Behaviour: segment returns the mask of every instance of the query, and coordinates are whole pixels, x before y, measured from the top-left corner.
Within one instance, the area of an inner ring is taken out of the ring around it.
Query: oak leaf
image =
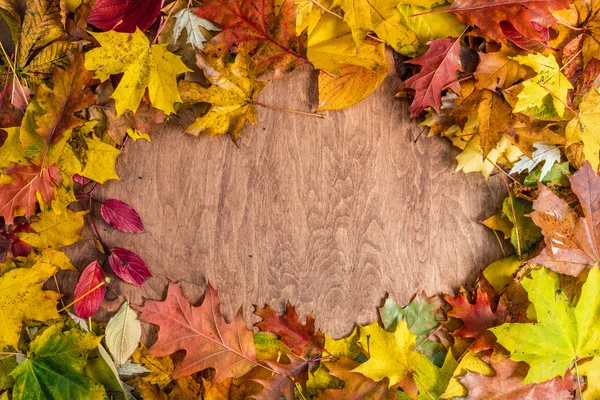
[[[541,383],[558,376],[563,377],[577,359],[600,355],[600,338],[593,327],[600,314],[600,270],[596,267],[591,269],[587,279],[583,285],[577,305],[573,306],[557,281],[546,268],[531,272],[531,279],[523,279],[522,284],[535,308],[538,323],[507,323],[491,329],[500,344],[511,352],[510,358],[515,361],[523,361],[529,364],[529,369],[523,383]]]
[[[60,297],[59,293],[43,290],[44,282],[56,274],[61,268],[48,262],[38,261],[30,268],[17,268],[9,271],[0,276],[0,318],[4,321],[0,327],[0,345],[5,344],[17,349],[23,322],[33,320],[44,322],[48,320],[60,318],[56,307],[57,301]]]
[[[523,36],[530,39],[542,41],[546,39],[545,33],[538,28],[549,28],[555,26],[557,22],[551,11],[566,9],[570,6],[568,0],[528,0],[517,2],[510,0],[459,0],[454,2],[449,10],[455,14],[459,20],[467,25],[476,26],[480,28],[495,41],[506,42],[506,37],[501,27],[501,22],[508,22]]]
[[[468,388],[468,398],[476,400],[491,399],[505,400],[518,399],[536,400],[557,399],[572,399],[572,393],[577,387],[576,381],[570,372],[566,372],[564,377],[555,377],[545,382],[537,384],[531,383],[526,384],[522,383],[527,373],[527,366],[523,363],[517,363],[508,359],[504,359],[499,362],[492,365],[496,373],[492,376],[487,376],[474,372],[469,372],[463,377],[459,378],[460,382]]]
[[[122,115],[126,110],[137,111],[144,94],[147,88],[152,105],[168,114],[174,113],[173,103],[182,102],[176,89],[176,76],[191,70],[181,61],[180,57],[169,52],[166,45],[151,45],[148,39],[141,30],[137,29],[134,33],[130,34],[111,31],[103,33],[90,33],[99,42],[101,47],[90,50],[85,56],[85,66],[88,70],[95,71],[95,77],[104,82],[113,74],[125,73],[111,97],[115,100],[117,116]]]
[[[27,358],[10,373],[15,379],[13,393],[14,399],[35,398],[68,398],[74,400],[99,400],[106,399],[107,395],[104,387],[84,373],[84,369],[89,353],[99,345],[101,338],[75,329],[62,333],[63,324],[57,324],[49,327],[31,342]]]
[[[222,31],[212,39],[222,54],[235,45],[245,45],[248,52],[252,54],[252,59],[257,66],[257,70],[259,75],[270,69],[274,69],[276,78],[297,67],[309,63],[304,55],[305,49],[304,38],[296,36],[296,8],[293,0],[284,0],[278,14],[275,11],[274,0],[206,0],[194,12],[200,17],[215,22],[222,27]]]
[[[5,224],[12,224],[14,221],[15,213],[21,209],[25,216],[29,217],[35,213],[37,201],[36,194],[39,192],[46,203],[50,203],[54,198],[54,193],[55,183],[60,182],[60,176],[56,165],[44,168],[16,164],[3,172],[15,180],[9,183],[0,185],[0,216],[4,217]]]
[[[219,381],[228,377],[240,377],[254,367],[259,365],[256,359],[252,332],[246,326],[241,311],[237,313],[232,323],[227,324],[220,310],[220,301],[216,290],[208,284],[202,306],[194,307],[190,305],[180,287],[171,282],[164,302],[146,300],[144,306],[135,308],[140,314],[140,321],[152,323],[159,326],[158,340],[150,349],[151,354],[158,357],[168,355],[183,349],[187,353],[172,374],[175,379],[208,368],[215,368],[214,380]]]
[[[532,263],[540,264],[560,273],[575,276],[600,261],[600,228],[598,222],[600,215],[600,178],[592,168],[589,163],[585,163],[576,173],[569,177],[572,190],[578,198],[585,215],[581,219],[569,205],[550,190],[544,186],[540,185],[539,196],[533,203],[534,212],[530,214],[534,222],[541,228],[545,238],[546,246],[539,255],[531,260]]]
[[[206,114],[196,119],[196,121],[186,129],[186,133],[198,136],[205,132],[213,136],[229,134],[235,141],[247,121],[256,123],[256,112],[255,101],[258,94],[264,87],[266,83],[257,81],[255,69],[247,53],[239,52],[236,57],[235,62],[231,63],[222,58],[214,58],[198,53],[197,58],[198,65],[203,69],[205,75],[212,84],[208,89],[195,82],[183,81],[179,82],[179,89],[183,103],[196,103],[203,102],[208,103],[212,106]]]
[[[424,55],[406,62],[412,64],[422,66],[420,72],[402,83],[402,88],[409,88],[415,90],[415,95],[410,107],[411,118],[415,118],[427,107],[432,107],[439,112],[441,103],[441,94],[444,89],[448,88],[458,94],[462,91],[457,79],[457,71],[463,71],[460,61],[460,40],[456,39],[445,39],[436,39],[431,41],[429,49]]]
[[[313,317],[309,314],[306,318],[306,323],[302,324],[293,306],[287,302],[285,313],[281,316],[271,307],[267,305],[263,308],[255,307],[255,313],[263,320],[255,325],[260,331],[273,333],[279,336],[279,340],[297,355],[304,357],[314,355],[322,352],[325,342],[325,337],[321,331],[316,331]]]
[[[143,31],[149,28],[160,14],[162,0],[97,0],[94,4],[88,19],[88,23],[95,26],[101,30],[106,31],[113,30],[117,32],[133,33],[138,29]]]

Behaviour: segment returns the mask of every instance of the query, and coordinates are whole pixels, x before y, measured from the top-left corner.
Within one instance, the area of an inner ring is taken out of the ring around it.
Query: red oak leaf
[[[208,283],[202,305],[194,307],[189,303],[180,287],[171,281],[169,285],[166,299],[162,302],[158,301],[146,300],[144,306],[135,308],[140,314],[141,321],[159,325],[158,340],[149,350],[152,355],[160,357],[182,350],[187,353],[171,375],[176,379],[209,368],[215,368],[213,381],[218,382],[229,377],[240,377],[254,367],[260,365],[256,359],[253,332],[247,328],[240,308],[232,323],[227,324],[220,310],[220,301],[216,290]]]
[[[154,22],[160,13],[162,0],[97,0],[94,5],[88,18],[88,23],[103,31],[113,30],[119,32],[133,33],[138,28],[143,31],[149,28]]]
[[[77,316],[84,319],[91,317],[99,308],[104,298],[106,291],[105,285],[98,287],[97,286],[104,281],[104,273],[98,261],[92,261],[82,272],[74,292],[74,299],[76,300],[85,295],[82,299],[76,302],[74,306],[74,310]],[[90,290],[92,292],[86,295]]]
[[[315,331],[314,318],[309,314],[306,319],[306,325],[301,323],[293,306],[288,302],[286,306],[286,310],[284,315],[277,314],[274,309],[267,305],[265,308],[259,308],[255,306],[255,314],[264,320],[255,325],[262,331],[277,334],[282,342],[291,350],[296,354],[303,357],[308,356],[316,352],[321,353],[324,346],[324,334],[320,331]]]
[[[469,302],[468,298],[462,293],[454,298],[446,294],[445,299],[453,308],[447,314],[448,316],[460,319],[463,323],[462,327],[452,333],[454,337],[459,337],[475,339],[470,348],[472,350],[476,352],[484,351],[493,348],[496,341],[495,337],[488,329],[494,327],[511,320],[510,312],[507,308],[505,302],[499,302],[494,311],[488,292],[482,289],[482,285],[479,284],[474,296],[474,303]]]
[[[430,106],[439,112],[441,103],[441,93],[444,89],[449,88],[456,93],[460,95],[461,89],[457,79],[457,71],[463,71],[460,61],[460,41],[457,39],[440,38],[431,41],[429,50],[423,55],[412,60],[406,62],[411,64],[423,66],[418,73],[402,83],[402,88],[410,88],[415,90],[415,96],[410,107],[411,114],[411,118],[417,117],[421,111]]]
[[[547,40],[547,30],[541,29],[555,26],[557,22],[551,11],[564,9],[569,7],[569,0],[564,0],[455,0],[448,11],[453,12],[460,21],[468,25],[476,26],[484,31],[493,39],[499,42],[506,42],[507,38],[501,27],[501,23],[505,21],[511,24],[518,33],[524,37],[532,40],[541,41]]]
[[[11,225],[14,221],[14,215],[17,209],[22,208],[25,216],[29,217],[35,213],[37,201],[36,192],[40,192],[45,202],[50,203],[54,198],[54,187],[60,183],[61,179],[57,165],[53,165],[47,168],[42,168],[35,166],[25,166],[16,164],[5,170],[5,174],[14,178],[13,182],[6,184],[0,185],[0,216],[4,217],[5,223]]]
[[[270,69],[275,69],[275,78],[280,77],[284,73],[304,64],[310,64],[305,56],[305,40],[296,36],[296,7],[293,0],[284,0],[278,14],[275,14],[274,0],[206,0],[194,12],[201,17],[216,22],[222,26],[222,31],[211,40],[222,51],[226,51],[235,45],[245,44],[252,55],[252,59],[256,64],[259,75]]]
[[[145,262],[135,253],[129,250],[121,248],[113,248],[108,260],[112,270],[120,278],[126,282],[138,286],[142,286],[145,281],[152,276]]]
[[[468,398],[474,400],[494,399],[499,400],[510,400],[517,399],[528,400],[569,399],[573,398],[572,394],[577,386],[576,381],[570,371],[566,372],[563,379],[559,376],[545,382],[538,384],[521,384],[527,374],[528,368],[527,364],[523,363],[518,363],[506,358],[500,362],[492,365],[496,375],[490,376],[486,376],[468,371],[464,377],[459,377],[460,382],[468,389]]]
[[[137,212],[133,208],[123,201],[115,199],[109,199],[102,203],[100,210],[102,218],[110,225],[114,228],[124,232],[139,233],[143,231],[144,227],[141,219]]]
[[[253,378],[252,380],[262,385],[263,389],[259,394],[259,398],[263,400],[279,400],[282,396],[286,399],[295,399],[294,389],[296,384],[300,384],[305,393],[306,383],[308,379],[308,370],[309,362],[292,354],[286,354],[290,361],[286,364],[272,361],[264,361],[275,373],[268,378]]]

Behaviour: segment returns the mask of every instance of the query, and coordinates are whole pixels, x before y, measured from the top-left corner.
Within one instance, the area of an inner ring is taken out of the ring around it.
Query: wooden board
[[[238,149],[228,138],[196,138],[182,134],[189,121],[176,118],[152,131],[152,143],[129,143],[117,166],[122,181],[107,183],[98,193],[101,198],[119,198],[131,204],[142,215],[147,231],[140,235],[121,234],[102,225],[103,237],[110,245],[129,248],[141,255],[156,276],[140,289],[115,282],[104,306],[115,311],[121,301],[115,294],[140,305],[142,297],[162,298],[167,279],[183,283],[187,294],[197,302],[208,279],[221,293],[223,310],[230,318],[241,304],[250,323],[252,304],[270,304],[280,310],[288,299],[303,314],[314,312],[318,326],[334,336],[348,333],[355,322],[366,323],[377,318],[377,309],[387,291],[399,302],[406,302],[421,289],[430,294],[454,290],[463,283],[472,283],[479,270],[502,255],[496,237],[478,222],[497,211],[506,192],[498,176],[486,182],[480,174],[453,173],[457,151],[444,138],[419,136],[423,128],[408,120],[408,102],[393,98],[400,82],[392,72],[379,89],[365,101],[345,111],[329,112],[326,120],[260,108],[256,126],[248,126],[240,138]],[[303,69],[268,85],[258,99],[265,104],[306,111],[315,107],[316,93],[314,72]],[[88,242],[72,252],[80,268],[94,258]]]

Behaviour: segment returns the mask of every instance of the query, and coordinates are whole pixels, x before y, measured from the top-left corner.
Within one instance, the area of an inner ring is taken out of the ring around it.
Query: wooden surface
[[[221,293],[223,310],[229,318],[242,303],[249,323],[253,304],[269,303],[280,310],[288,299],[302,315],[313,311],[318,326],[334,336],[348,333],[355,322],[366,323],[377,318],[377,309],[387,291],[399,302],[407,302],[417,291],[426,290],[428,294],[454,290],[461,284],[471,283],[479,270],[502,255],[495,236],[478,222],[498,210],[506,192],[498,176],[486,182],[481,175],[454,173],[456,151],[447,140],[423,135],[414,143],[422,128],[408,120],[408,102],[393,97],[400,82],[392,72],[381,87],[365,101],[345,111],[330,112],[325,120],[260,108],[256,127],[248,125],[240,138],[238,149],[228,138],[196,138],[182,134],[188,120],[176,119],[152,131],[152,143],[129,143],[117,166],[121,181],[109,182],[98,193],[100,197],[122,199],[138,210],[146,226],[145,234],[121,234],[102,224],[102,235],[110,245],[129,248],[141,255],[156,276],[141,289],[117,283],[111,285],[113,292],[139,305],[143,297],[162,298],[167,279],[183,283],[187,294],[197,302],[208,279]],[[315,77],[311,71],[301,70],[268,85],[258,99],[264,103],[299,110],[309,110],[315,105]],[[80,268],[93,259],[89,240],[71,252]],[[109,292],[105,306],[114,311],[122,302]]]

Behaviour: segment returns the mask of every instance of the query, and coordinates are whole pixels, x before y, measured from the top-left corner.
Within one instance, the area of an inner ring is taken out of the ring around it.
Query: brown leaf
[[[230,377],[240,377],[259,364],[256,358],[252,333],[246,326],[240,309],[232,323],[227,324],[220,310],[220,302],[217,291],[208,283],[202,305],[194,307],[189,303],[180,287],[171,281],[168,288],[167,297],[163,302],[150,300],[146,300],[144,306],[135,308],[140,314],[140,321],[152,323],[159,326],[158,341],[149,349],[152,355],[159,357],[168,355],[183,349],[186,354],[173,373],[173,377],[177,378],[210,368],[215,368],[214,382]]]
[[[485,400],[489,399],[502,400],[547,400],[551,399],[556,400],[569,399],[573,398],[572,392],[577,388],[576,382],[570,371],[567,371],[564,378],[556,377],[548,381],[538,384],[523,384],[521,383],[527,374],[528,366],[524,363],[517,363],[509,359],[504,359],[498,363],[492,365],[496,373],[494,376],[486,376],[468,371],[465,376],[459,378],[460,382],[469,390],[468,397],[471,400]]]
[[[252,380],[261,384],[263,388],[259,394],[253,397],[258,400],[279,400],[281,396],[285,396],[286,400],[295,400],[295,395],[294,390],[296,383],[300,385],[305,393],[306,383],[308,379],[308,361],[305,360],[292,354],[287,354],[290,362],[286,364],[270,361],[264,361],[274,372],[269,378],[253,378]]]
[[[546,246],[538,256],[534,258],[529,262],[540,264],[562,274],[577,276],[585,269],[600,261],[600,178],[587,161],[576,173],[569,177],[572,189],[579,200],[585,216],[581,219],[574,210],[569,207],[567,203],[541,184],[539,186],[539,198],[533,202],[534,212],[530,215],[534,222],[541,228],[544,235]]]
[[[521,80],[527,79],[529,71],[528,68],[511,59],[504,53],[504,52],[500,51],[491,53],[479,53],[480,61],[474,74],[476,81],[476,89],[486,89],[494,91],[498,88],[506,88]]]
[[[484,88],[481,94],[481,98],[478,107],[478,119],[479,121],[478,132],[481,138],[481,146],[485,157],[494,149],[502,138],[506,130],[506,126],[511,124],[512,118],[512,107],[506,102],[502,96]]]

